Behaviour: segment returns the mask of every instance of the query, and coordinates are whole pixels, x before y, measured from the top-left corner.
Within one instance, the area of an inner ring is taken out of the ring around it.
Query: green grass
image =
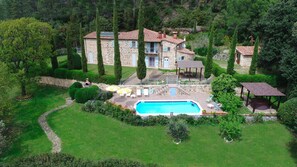
[[[291,135],[284,126],[276,122],[272,123],[245,125],[243,127],[243,134],[242,141],[229,144],[226,143],[218,136],[218,126],[210,126],[190,127],[190,139],[179,145],[175,145],[167,134],[165,127],[137,127],[131,126],[102,115],[82,112],[80,110],[80,105],[76,104],[62,111],[50,115],[49,120],[50,124],[63,141],[62,152],[86,159],[97,160],[107,158],[125,158],[150,163],[156,163],[166,166],[240,166],[267,166],[271,167],[276,166],[296,166],[294,157],[296,150],[296,143],[287,147],[293,139]]]
[[[136,72],[136,68],[134,67],[126,67],[122,66],[122,79],[124,80],[128,78],[134,73]],[[114,75],[114,66],[110,65],[104,65],[105,70],[107,75]],[[88,64],[88,70],[94,72],[94,73],[98,73],[97,70],[97,65],[92,64]],[[67,60],[67,56],[59,56],[58,59],[59,63],[63,63],[64,61],[64,64]]]
[[[19,102],[15,102],[15,107],[12,112],[14,129],[18,132],[12,144],[11,150],[4,155],[1,159],[1,161],[10,161],[20,157],[38,154],[48,152],[51,150],[51,145],[43,131],[40,127],[37,120],[40,115],[45,112],[59,106],[65,104],[66,90],[56,88],[52,87],[39,87],[34,90],[29,92],[35,92],[32,99],[27,101]]]

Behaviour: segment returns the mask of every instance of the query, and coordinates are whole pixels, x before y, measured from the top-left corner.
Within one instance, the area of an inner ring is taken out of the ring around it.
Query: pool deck
[[[119,96],[116,92],[114,95],[109,101],[115,104],[120,105],[125,108],[133,110],[135,110],[134,107],[135,103],[140,100],[192,100],[199,103],[202,108],[202,110],[206,110],[206,113],[222,113],[222,111],[220,110],[211,109],[207,107],[207,104],[210,104],[206,102],[209,97],[209,94],[202,92],[196,92],[194,93],[189,93],[189,95],[178,95],[174,96],[166,95],[155,95],[155,94],[148,96],[134,97],[136,98],[127,97],[123,97]]]

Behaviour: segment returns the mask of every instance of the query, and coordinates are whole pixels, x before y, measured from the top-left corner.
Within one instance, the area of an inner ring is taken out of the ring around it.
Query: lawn
[[[40,127],[37,120],[40,115],[45,112],[56,107],[65,104],[66,90],[50,87],[39,87],[29,92],[35,92],[35,93],[32,99],[27,101],[19,102],[15,102],[15,107],[12,113],[14,126],[16,126],[14,130],[18,132],[12,145],[12,149],[5,155],[0,159],[0,161],[10,161],[14,159],[19,157],[33,155],[41,153],[50,152],[51,148],[51,144],[48,140],[42,129]]]
[[[136,68],[134,67],[124,67],[123,65],[122,70],[122,79],[124,80],[131,76],[132,74],[136,72]],[[105,69],[107,75],[114,75],[114,66],[110,65],[104,65]],[[96,73],[97,73],[97,65],[92,64],[88,64],[88,70],[93,72]],[[59,56],[58,59],[59,63],[65,63],[67,60],[67,56]]]
[[[56,132],[61,138],[63,143],[62,148],[62,152],[71,154],[81,158],[95,160],[114,157],[115,158],[124,158],[141,161],[147,163],[156,163],[166,166],[240,166],[267,166],[271,167],[276,166],[296,166],[296,142],[290,145],[293,139],[291,135],[284,126],[276,122],[272,123],[245,125],[243,127],[243,136],[242,141],[229,144],[226,143],[218,136],[218,126],[210,126],[190,127],[190,139],[179,145],[173,144],[171,139],[166,134],[166,129],[160,126],[154,127],[137,127],[131,126],[102,115],[82,112],[80,110],[81,105],[75,104],[71,107],[50,115],[49,120],[50,124]]]

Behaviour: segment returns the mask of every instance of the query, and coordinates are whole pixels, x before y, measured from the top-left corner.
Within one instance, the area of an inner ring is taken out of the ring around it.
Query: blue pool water
[[[136,104],[136,111],[138,115],[144,115],[142,116],[153,115],[170,115],[171,112],[173,112],[173,115],[183,114],[194,115],[200,115],[202,114],[201,109],[198,104],[192,101],[141,101]]]

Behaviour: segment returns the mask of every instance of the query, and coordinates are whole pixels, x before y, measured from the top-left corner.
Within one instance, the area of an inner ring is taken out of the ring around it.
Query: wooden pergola
[[[193,74],[191,70],[192,68],[195,69],[195,75],[197,78],[198,74],[198,69],[200,69],[200,73],[199,77],[201,82],[202,75],[202,71],[204,67],[203,63],[200,61],[177,61],[176,70],[176,76],[177,74],[179,79],[180,78],[180,74],[181,74],[180,70],[183,69],[185,69],[185,73],[184,71],[185,76],[188,76],[189,80],[190,80],[192,74]]]
[[[256,97],[264,97],[269,98],[267,99],[270,107],[272,103],[274,103],[278,101],[277,108],[278,109],[280,104],[281,98],[282,97],[286,96],[276,88],[275,88],[264,82],[253,83],[247,82],[243,82],[245,83],[240,83],[242,87],[241,89],[241,93],[240,97],[243,98],[244,88],[246,88],[248,92],[246,102],[246,106],[248,106],[249,102],[250,94],[252,94]],[[271,97],[277,97],[278,99],[277,101],[271,102]],[[251,105],[253,108],[253,113],[258,105]],[[255,103],[257,103],[257,98],[256,98]],[[260,102],[258,103],[261,103],[261,99]]]

